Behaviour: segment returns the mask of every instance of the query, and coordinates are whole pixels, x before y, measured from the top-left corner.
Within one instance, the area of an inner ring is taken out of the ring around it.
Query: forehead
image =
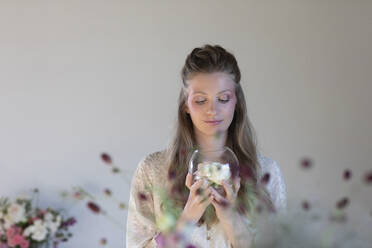
[[[203,93],[208,94],[217,94],[222,91],[226,90],[230,90],[234,92],[235,87],[235,83],[230,75],[225,73],[217,72],[215,73],[199,73],[197,74],[189,80],[187,80],[188,88],[188,92],[191,94]]]

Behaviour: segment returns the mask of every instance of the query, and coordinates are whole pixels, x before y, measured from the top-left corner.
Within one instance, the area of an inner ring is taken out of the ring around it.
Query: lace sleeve
[[[153,200],[151,176],[149,176],[151,167],[148,160],[144,157],[139,164],[134,174],[131,185],[128,207],[127,227],[126,234],[126,247],[137,248],[153,248],[157,247],[155,239],[156,235],[158,234],[155,223],[154,204]]]

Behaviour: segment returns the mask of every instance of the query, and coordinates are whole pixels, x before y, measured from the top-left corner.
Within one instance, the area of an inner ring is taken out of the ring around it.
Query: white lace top
[[[161,214],[160,206],[161,202],[160,197],[156,194],[150,194],[146,200],[141,200],[138,194],[145,191],[146,186],[166,187],[168,172],[164,165],[165,155],[165,151],[161,151],[150,154],[141,160],[132,179],[128,210],[126,237],[126,248],[132,248],[157,247],[155,238],[159,231],[156,226],[156,220]],[[266,173],[270,173],[270,179],[266,186],[276,209],[279,210],[286,209],[286,188],[281,171],[277,163],[270,158],[258,155],[258,159],[261,166],[259,173],[259,179]],[[228,248],[232,247],[223,230],[219,223],[207,230],[206,225],[196,226],[189,237],[191,243],[199,247]]]

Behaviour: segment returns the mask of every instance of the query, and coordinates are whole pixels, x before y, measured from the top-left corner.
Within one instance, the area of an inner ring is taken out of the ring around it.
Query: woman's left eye
[[[227,103],[229,100],[229,98],[219,98],[218,100],[223,103]]]

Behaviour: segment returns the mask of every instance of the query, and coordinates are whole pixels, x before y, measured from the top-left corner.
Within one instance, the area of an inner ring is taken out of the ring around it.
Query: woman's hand
[[[211,187],[210,188],[213,197],[212,204],[214,206],[218,219],[222,222],[226,222],[231,220],[235,213],[234,212],[234,208],[236,203],[237,197],[238,192],[240,188],[240,179],[241,178],[237,177],[233,180],[233,185],[223,180],[222,185],[226,193],[226,198],[222,196],[215,189]]]
[[[208,205],[212,202],[213,197],[212,197],[210,188],[206,189],[202,188],[203,183],[203,179],[198,180],[192,184],[192,174],[188,173],[187,175],[185,184],[190,190],[189,196],[187,202],[179,220],[178,227],[186,222],[190,222],[196,224],[199,220],[203,214]]]

